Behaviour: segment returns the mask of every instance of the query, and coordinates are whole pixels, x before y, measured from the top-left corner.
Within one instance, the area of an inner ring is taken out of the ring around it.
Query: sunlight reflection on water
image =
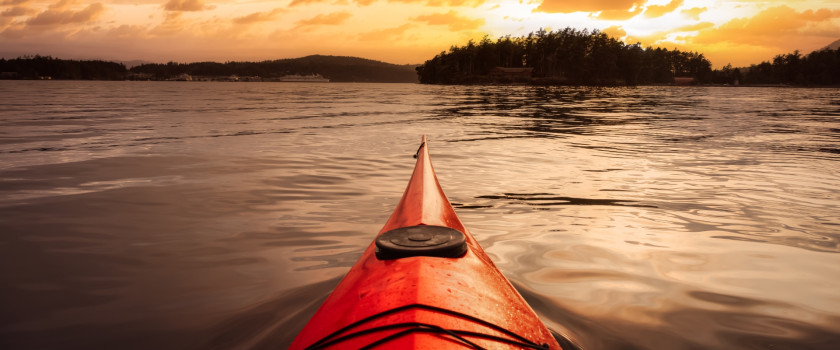
[[[742,348],[832,349],[840,338],[840,216],[840,101],[837,89],[804,89],[693,87],[588,88],[488,87],[357,84],[74,82],[0,82],[0,292],[0,348],[184,348],[285,347],[384,224],[405,187],[420,134],[429,134],[433,161],[443,187],[465,224],[550,327],[588,349],[641,348],[657,349]]]

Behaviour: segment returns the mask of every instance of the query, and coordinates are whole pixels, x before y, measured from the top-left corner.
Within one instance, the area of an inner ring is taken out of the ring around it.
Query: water
[[[530,87],[450,87],[414,85],[241,83],[0,81],[0,349],[98,349],[285,348],[385,222],[407,183],[421,134],[429,134],[432,156],[441,184],[464,222],[500,268],[549,326],[586,349],[834,349],[840,341],[840,151],[840,90],[724,87],[554,88]]]

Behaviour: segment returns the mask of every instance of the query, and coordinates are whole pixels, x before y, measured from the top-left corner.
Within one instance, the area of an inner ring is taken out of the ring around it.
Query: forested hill
[[[313,55],[300,58],[255,62],[229,62],[223,63],[209,62],[187,63],[145,64],[131,68],[130,72],[135,75],[143,74],[153,79],[161,80],[170,79],[181,75],[217,77],[236,75],[243,77],[259,77],[267,79],[281,77],[285,75],[299,74],[303,75],[318,74],[335,82],[382,82],[386,83],[413,82],[418,82],[415,66],[409,65],[397,65],[366,59],[354,57]]]
[[[333,82],[406,82],[410,83],[418,81],[414,65],[398,65],[354,57],[314,55],[300,58],[275,60],[258,62],[228,62],[224,63],[210,62],[187,63],[143,64],[127,69],[123,64],[96,60],[83,61],[62,59],[37,55],[12,59],[0,59],[0,79],[70,79],[93,80],[123,80],[127,79],[160,80],[176,79],[180,76],[187,75],[212,79],[234,76],[264,79],[269,80],[287,75],[302,75],[319,74]]]
[[[498,83],[604,85],[671,84],[696,84],[834,86],[840,85],[840,48],[835,47],[840,41],[804,56],[797,52],[776,56],[772,61],[740,68],[729,65],[713,71],[709,60],[701,53],[649,47],[645,48],[638,44],[627,44],[608,36],[603,32],[566,28],[558,31],[540,31],[520,37],[504,36],[494,41],[487,37],[478,42],[470,41],[465,46],[452,46],[448,52],[442,52],[416,69],[421,83],[442,84],[473,84]]]
[[[58,59],[54,57],[37,55],[12,59],[0,59],[0,79],[53,79],[76,80],[125,80],[127,69],[123,64],[98,60],[86,60],[88,61]]]
[[[656,84],[673,82],[676,77],[689,77],[702,81],[710,80],[712,74],[711,63],[700,53],[658,48],[643,48],[637,44],[629,45],[596,30],[592,31],[567,28],[556,31],[543,30],[520,37],[505,36],[494,41],[487,37],[478,42],[469,41],[464,47],[453,46],[448,52],[442,52],[417,69],[421,83],[473,83],[517,81],[551,84],[612,85]],[[523,75],[515,76],[500,71],[496,67],[519,68]]]

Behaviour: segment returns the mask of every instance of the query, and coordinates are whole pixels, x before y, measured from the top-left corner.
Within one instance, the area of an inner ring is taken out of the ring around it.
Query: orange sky
[[[526,34],[540,28],[560,29],[565,27],[599,29],[628,42],[703,52],[718,69],[728,63],[740,66],[772,59],[774,55],[798,50],[807,53],[840,39],[840,0],[430,0],[0,0],[0,57],[8,58],[36,54],[75,59],[142,60],[161,62],[256,60],[297,57],[314,54],[359,56],[398,64],[421,63],[453,45],[461,45],[471,38]]]

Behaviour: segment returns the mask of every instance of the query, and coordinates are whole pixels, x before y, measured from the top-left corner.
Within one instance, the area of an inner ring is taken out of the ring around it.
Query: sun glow
[[[0,0],[0,57],[40,54],[68,58],[171,60],[175,61],[269,59],[317,54],[352,55],[399,63],[419,63],[450,47],[483,37],[520,36],[542,29],[557,30],[567,27],[603,31],[626,42],[677,48],[706,53],[715,65],[756,63],[795,50],[806,52],[820,48],[840,38],[840,2],[816,0],[731,1],[727,0],[595,0],[587,2],[571,2],[563,0],[354,0],[217,1],[203,0],[57,0],[53,2],[30,0]]]

